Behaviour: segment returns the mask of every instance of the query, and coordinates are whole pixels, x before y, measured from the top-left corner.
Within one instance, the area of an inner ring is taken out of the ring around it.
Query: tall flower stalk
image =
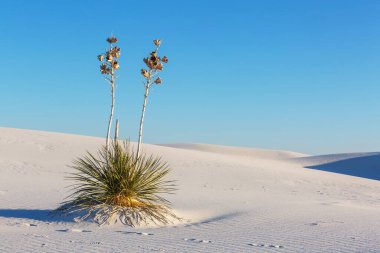
[[[111,109],[108,124],[106,140],[106,151],[109,150],[111,130],[112,123],[113,119],[115,104],[115,90],[116,86],[115,84],[116,78],[115,73],[119,68],[119,64],[117,60],[120,56],[120,48],[114,45],[118,41],[116,37],[112,36],[106,39],[109,44],[109,50],[102,54],[98,55],[98,60],[101,62],[100,69],[101,74],[105,75],[105,80],[110,84],[111,88],[111,98],[112,96],[111,105]]]
[[[142,138],[143,126],[148,97],[150,89],[153,84],[157,84],[158,85],[162,83],[162,79],[159,77],[159,73],[163,70],[163,64],[168,62],[168,58],[165,56],[161,58],[157,54],[159,47],[160,49],[161,41],[159,40],[154,40],[154,45],[155,43],[156,49],[152,52],[151,52],[149,56],[143,59],[143,60],[147,67],[147,69],[141,69],[141,73],[145,79],[144,83],[145,91],[141,117],[140,122],[139,133],[137,153],[137,159],[140,155]]]

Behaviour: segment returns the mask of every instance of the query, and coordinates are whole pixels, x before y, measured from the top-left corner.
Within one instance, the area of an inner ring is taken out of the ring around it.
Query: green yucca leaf
[[[156,157],[141,155],[137,158],[135,154],[130,148],[126,141],[123,146],[114,141],[108,150],[104,146],[98,151],[97,157],[87,151],[87,155],[74,161],[71,167],[76,170],[67,178],[74,181],[72,188],[72,192],[56,211],[66,214],[79,213],[79,218],[83,220],[91,217],[97,222],[101,224],[110,222],[115,216],[123,223],[132,226],[151,221],[155,223],[160,223],[167,224],[170,219],[179,219],[169,208],[170,202],[158,194],[172,193],[175,190],[173,182],[164,179],[170,171],[167,163]]]

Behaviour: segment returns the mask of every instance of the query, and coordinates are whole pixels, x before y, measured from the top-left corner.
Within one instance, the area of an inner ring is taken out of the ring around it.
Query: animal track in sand
[[[185,241],[189,241],[199,243],[212,243],[212,241],[208,240],[203,240],[192,238],[189,239],[187,238],[182,239]]]
[[[27,236],[29,236],[39,238],[49,238],[49,236],[47,235],[38,234],[32,233],[34,234],[29,233],[25,233],[22,235]]]
[[[70,240],[69,242],[71,243],[75,243],[82,244],[85,242],[81,241]]]
[[[29,227],[36,227],[37,225],[36,224],[28,223],[23,223],[22,225]]]
[[[47,235],[35,234],[31,234],[35,237],[42,238],[49,238],[49,236]]]
[[[147,236],[148,235],[155,235],[151,233],[140,232],[138,232],[135,234]]]
[[[103,243],[98,241],[88,242],[90,243],[83,241],[70,240],[69,242],[71,243],[82,244],[98,245],[100,245]]]
[[[145,251],[149,250],[147,251],[162,252],[166,252],[166,250],[162,248],[153,248],[140,245],[137,247],[140,248],[144,250]]]
[[[151,236],[155,234],[143,232],[138,232],[122,231],[115,231],[117,232],[125,234],[133,234],[145,236]]]
[[[280,245],[266,244],[262,244],[250,243],[247,245],[251,246],[260,247],[275,248],[283,248],[285,247]]]
[[[333,205],[337,205],[341,203],[339,202],[336,201],[332,202],[322,202],[319,204],[328,206]]]
[[[313,226],[328,226],[334,223],[345,223],[342,221],[333,221],[329,222],[323,221],[315,221],[317,222],[307,223],[304,225]]]
[[[89,230],[74,229],[76,228],[73,229],[60,229],[55,231],[60,232],[69,232],[82,233],[93,232]]]

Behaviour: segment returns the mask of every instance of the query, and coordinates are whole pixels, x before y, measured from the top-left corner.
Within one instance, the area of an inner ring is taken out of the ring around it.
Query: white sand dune
[[[334,155],[313,157],[293,152],[217,146],[200,144],[150,145],[143,145],[144,152],[158,154],[168,161],[172,168],[171,178],[177,180],[178,193],[167,197],[172,201],[175,212],[186,220],[182,223],[166,227],[150,227],[134,228],[118,225],[100,227],[90,222],[76,223],[67,218],[49,216],[49,212],[56,207],[68,194],[67,186],[73,183],[63,178],[73,170],[68,166],[76,156],[84,154],[86,150],[94,151],[104,142],[102,138],[6,128],[0,128],[0,252],[149,252],[154,251],[177,252],[380,252],[380,181],[374,179],[379,176],[380,160],[377,153]],[[368,171],[366,175],[361,174],[361,167]]]
[[[181,149],[197,150],[198,151],[215,153],[227,155],[250,157],[258,159],[271,159],[269,160],[278,159],[287,159],[289,158],[304,157],[308,155],[304,154],[295,152],[285,151],[269,150],[238,147],[221,146],[217,145],[201,144],[161,144],[159,145],[164,146]]]

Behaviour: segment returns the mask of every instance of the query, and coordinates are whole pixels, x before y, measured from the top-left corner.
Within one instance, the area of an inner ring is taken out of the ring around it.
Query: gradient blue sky
[[[121,135],[136,141],[143,94],[142,79],[138,71],[143,67],[142,59],[152,48],[152,40],[160,37],[163,41],[161,52],[169,57],[170,62],[162,75],[165,84],[153,90],[149,98],[143,141],[149,143],[203,143],[291,150],[313,154],[337,152],[380,151],[380,0],[298,0],[173,1],[97,1],[93,0],[59,1],[26,1],[1,1],[0,16],[0,126],[101,136],[105,136],[110,105],[109,87],[99,72],[96,56],[107,47],[105,39],[112,31],[119,39],[122,52],[117,91],[116,117],[121,121]]]

